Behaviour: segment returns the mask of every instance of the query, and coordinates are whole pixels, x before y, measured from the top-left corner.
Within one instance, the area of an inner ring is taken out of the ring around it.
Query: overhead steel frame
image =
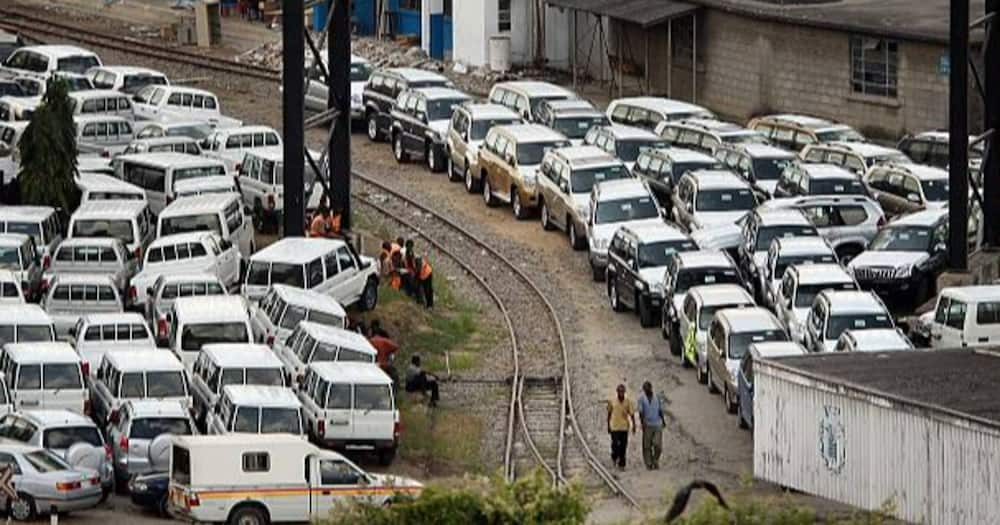
[[[322,201],[341,212],[341,225],[344,230],[351,229],[350,182],[351,161],[350,148],[350,47],[350,0],[328,0],[329,7],[325,26],[316,38],[306,31],[304,17],[304,4],[302,0],[284,0],[282,13],[283,51],[283,74],[284,192],[284,235],[289,236],[302,236],[305,230],[304,171],[307,163],[314,173],[323,193]],[[307,45],[313,58],[311,68],[327,85],[327,110],[306,119],[304,101],[307,85],[305,62],[305,49]],[[305,130],[328,121],[330,125],[322,153],[317,159],[305,145]],[[322,50],[316,43],[325,41],[328,58],[323,56]]]

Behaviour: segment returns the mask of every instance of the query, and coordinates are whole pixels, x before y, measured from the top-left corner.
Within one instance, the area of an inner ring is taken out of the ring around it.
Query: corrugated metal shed
[[[1000,355],[969,351],[916,351],[873,354],[824,354],[761,361],[755,364],[755,399],[754,470],[756,477],[863,508],[876,509],[891,500],[901,519],[931,524],[1000,523]]]
[[[620,0],[616,1],[600,0],[546,0],[549,5],[587,12],[638,24],[644,28],[657,25],[671,19],[691,13],[699,9],[699,7],[685,2],[670,0]]]

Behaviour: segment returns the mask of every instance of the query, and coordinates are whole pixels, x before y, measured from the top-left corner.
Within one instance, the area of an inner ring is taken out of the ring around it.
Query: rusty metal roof
[[[605,0],[547,0],[547,4],[558,7],[563,7],[609,17],[613,19],[635,23],[645,28],[663,23],[674,18],[686,15],[696,11],[699,7],[689,3],[671,0],[620,0],[612,2]]]

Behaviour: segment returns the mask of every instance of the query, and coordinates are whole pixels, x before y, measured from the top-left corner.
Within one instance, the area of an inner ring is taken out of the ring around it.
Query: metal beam
[[[304,234],[304,154],[304,131],[303,127],[304,105],[304,32],[304,8],[301,0],[282,0],[283,74],[283,130],[284,194],[283,199],[284,221],[284,236],[300,236]]]
[[[984,42],[983,56],[984,72],[984,129],[989,134],[986,139],[983,163],[981,167],[983,176],[983,241],[985,246],[1000,247],[1000,141],[996,135],[1000,127],[1000,102],[997,98],[1000,93],[1000,42],[993,34],[998,25],[996,16],[1000,9],[1000,0],[985,0],[985,18],[990,21],[986,27],[987,36]]]
[[[950,25],[950,55],[951,65],[949,91],[949,176],[950,182],[948,264],[953,271],[965,271],[968,267],[968,153],[969,137],[967,97],[968,93],[969,33],[969,0],[951,0]]]
[[[328,43],[330,82],[328,86],[327,108],[338,110],[331,123],[332,129],[328,146],[327,166],[329,166],[329,178],[332,208],[341,212],[341,225],[344,230],[350,230],[351,226],[350,174],[351,168],[351,155],[350,144],[351,122],[350,106],[351,102],[350,81],[351,43],[351,25],[350,0],[331,0],[331,21],[327,33]]]

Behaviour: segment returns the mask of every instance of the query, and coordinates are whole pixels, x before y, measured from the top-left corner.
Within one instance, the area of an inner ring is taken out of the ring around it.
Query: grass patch
[[[463,473],[482,474],[484,463],[481,458],[481,445],[484,429],[481,419],[460,407],[456,408],[441,406],[430,410],[425,404],[405,398],[400,407],[403,430],[401,441],[401,453],[406,460],[424,464],[426,469],[436,474],[454,474]]]

